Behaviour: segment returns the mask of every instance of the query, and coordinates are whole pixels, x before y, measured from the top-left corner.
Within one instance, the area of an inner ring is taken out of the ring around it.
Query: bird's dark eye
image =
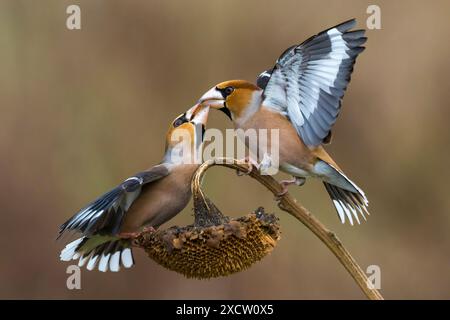
[[[184,115],[183,116],[176,119],[173,124],[173,128],[174,126],[175,128],[181,125],[186,122],[187,122]]]
[[[216,90],[220,91],[220,92],[224,99],[228,96],[234,91],[234,87],[230,86],[223,88],[222,89],[218,87],[216,87]]]
[[[227,96],[231,94],[234,90],[234,88],[230,86],[228,88],[227,86],[224,90],[225,95]]]

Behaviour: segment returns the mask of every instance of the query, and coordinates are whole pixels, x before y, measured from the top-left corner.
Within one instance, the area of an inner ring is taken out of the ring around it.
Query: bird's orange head
[[[262,90],[257,86],[250,82],[243,80],[231,80],[220,83],[208,91],[200,98],[199,103],[206,106],[223,111],[232,121],[237,121],[245,115],[252,111],[256,111],[260,104]]]
[[[176,148],[186,148],[184,149],[194,151],[199,148],[202,142],[209,111],[209,107],[197,104],[182,114],[175,118],[169,127],[166,137],[166,151]]]

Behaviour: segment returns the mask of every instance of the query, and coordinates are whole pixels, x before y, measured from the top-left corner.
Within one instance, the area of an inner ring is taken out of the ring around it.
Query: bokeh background
[[[225,213],[236,216],[245,214],[261,206],[280,215],[282,228],[282,240],[272,254],[247,271],[225,278],[204,281],[190,280],[160,267],[140,252],[135,253],[137,266],[118,274],[82,271],[82,289],[71,291],[66,288],[66,264],[57,260],[64,243],[54,241],[59,225],[86,203],[132,174],[160,161],[164,146],[164,137],[169,121],[192,105],[204,91],[220,81],[238,78],[251,80],[274,61],[285,48],[337,23],[355,17],[359,27],[365,28],[366,8],[373,1],[221,1],[135,1],[36,1],[2,0],[0,4],[0,227],[0,298],[65,298],[286,299],[364,299],[363,294],[331,253],[302,225],[275,206],[272,195],[250,178],[236,176],[233,171],[217,168],[209,171],[206,180],[207,193]],[[310,180],[303,188],[291,188],[291,193],[338,235],[364,269],[371,264],[380,266],[382,274],[382,292],[387,299],[450,299],[450,201],[449,192],[450,44],[449,1],[417,1],[377,1],[382,13],[382,30],[368,30],[367,49],[359,58],[336,125],[334,142],[328,149],[341,166],[366,192],[371,202],[371,215],[367,223],[357,226],[341,225],[320,182]],[[74,32],[66,29],[66,6],[77,3],[81,7],[82,29]],[[230,128],[231,124],[221,112],[210,114],[210,127]],[[192,223],[190,206],[168,224]]]

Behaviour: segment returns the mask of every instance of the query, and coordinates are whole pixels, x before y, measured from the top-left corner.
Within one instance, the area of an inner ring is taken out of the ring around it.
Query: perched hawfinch
[[[201,97],[199,103],[221,110],[232,120],[236,128],[246,129],[279,129],[279,169],[293,176],[293,180],[282,181],[283,195],[287,190],[287,186],[292,183],[302,185],[307,177],[316,177],[322,180],[343,224],[347,218],[353,226],[354,219],[359,223],[358,213],[365,219],[364,212],[367,213],[368,201],[363,191],[348,178],[321,145],[331,142],[331,129],[339,114],[342,98],[349,82],[356,58],[364,49],[363,44],[367,41],[363,30],[350,31],[356,24],[355,20],[350,20],[322,32],[297,45],[290,47],[281,55],[272,69],[263,72],[257,79],[257,85],[243,80],[235,80],[223,82],[212,88]],[[252,151],[256,154],[270,154],[270,137],[267,150],[261,150],[262,146]]]
[[[161,163],[145,171],[139,173],[127,179],[115,188],[98,198],[76,214],[60,227],[59,236],[68,231],[80,232],[83,236],[67,245],[60,254],[61,261],[79,260],[79,266],[87,265],[87,269],[91,270],[97,267],[101,271],[119,271],[121,265],[129,269],[134,263],[131,248],[132,237],[145,228],[156,228],[178,214],[188,203],[191,196],[190,182],[194,172],[198,168],[198,164],[192,160],[195,152],[199,149],[203,141],[203,135],[209,108],[197,105],[175,119],[171,125],[167,134],[165,155]]]

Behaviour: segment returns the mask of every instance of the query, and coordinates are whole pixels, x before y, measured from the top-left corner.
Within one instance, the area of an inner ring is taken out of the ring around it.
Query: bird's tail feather
[[[369,215],[367,208],[368,202],[364,194],[357,192],[353,192],[328,183],[327,182],[323,182],[327,191],[331,198],[335,207],[339,217],[342,223],[345,223],[346,216],[352,226],[353,224],[353,216],[359,225],[360,222],[358,214],[365,220],[366,220],[365,214]]]
[[[60,258],[63,261],[79,260],[78,265],[81,267],[86,265],[87,270],[92,270],[96,268],[100,271],[105,272],[109,270],[113,272],[119,271],[121,266],[128,268],[134,265],[134,261],[132,253],[130,240],[117,238],[117,237],[96,235],[91,237],[83,237],[71,242],[61,251]]]
[[[336,164],[330,164],[330,161],[325,161],[319,158],[314,167],[314,172],[317,176],[321,177],[324,183],[325,187],[331,198],[342,223],[345,223],[345,219],[347,218],[352,226],[354,218],[359,224],[360,222],[359,216],[366,220],[365,214],[369,214],[367,209],[368,205],[368,201],[363,191],[338,168]]]

